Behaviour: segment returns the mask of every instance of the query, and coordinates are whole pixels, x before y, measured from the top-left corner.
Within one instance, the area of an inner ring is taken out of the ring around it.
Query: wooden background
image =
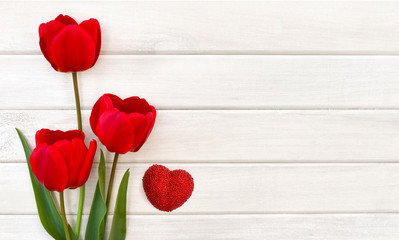
[[[40,53],[38,41],[38,26],[62,13],[71,15],[80,22],[91,17],[99,19],[102,29],[103,43],[102,54],[94,68],[79,74],[84,126],[88,138],[94,138],[87,121],[92,105],[106,91],[125,97],[136,95],[144,97],[157,108],[159,114],[152,134],[140,152],[123,155],[116,176],[117,185],[127,167],[131,169],[128,200],[128,239],[153,240],[274,239],[278,240],[305,239],[347,240],[351,239],[386,240],[399,238],[399,2],[374,0],[264,1],[225,0],[219,1],[164,0],[122,1],[8,1],[0,0],[0,239],[49,239],[39,222],[22,148],[14,128],[19,127],[33,147],[35,131],[43,127],[66,130],[76,128],[72,82],[72,75],[55,72]],[[165,214],[152,207],[145,197],[141,182],[144,171],[154,163],[161,163],[172,169],[185,169],[195,177],[195,190],[190,200],[175,212]],[[73,225],[77,206],[77,191],[67,191],[69,217]],[[97,167],[95,163],[88,185],[85,211],[87,215],[93,194]],[[112,156],[107,154],[108,164]]]

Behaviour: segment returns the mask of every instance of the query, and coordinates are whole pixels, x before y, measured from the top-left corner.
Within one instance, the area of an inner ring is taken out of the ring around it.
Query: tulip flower
[[[115,152],[106,198],[106,214],[104,218],[104,225],[106,222],[113,186],[113,182],[119,154],[123,154],[129,151],[137,152],[140,149],[147,139],[153,128],[156,116],[156,111],[154,107],[148,104],[144,98],[134,97],[130,97],[123,100],[117,96],[112,94],[105,94],[101,97],[100,97],[93,107],[90,118],[90,124],[93,131],[110,152]]]
[[[85,135],[82,131],[74,130],[64,132],[59,130],[54,131],[47,129],[41,129],[36,134],[36,147],[33,151],[29,160],[34,174],[39,182],[43,184],[49,191],[54,191],[62,192],[67,188],[71,188],[73,189],[82,186],[87,180],[90,173],[97,144],[95,140],[91,140],[89,148],[87,148],[84,142]]]
[[[39,27],[40,46],[42,53],[56,71],[72,73],[75,97],[77,116],[78,129],[82,131],[82,122],[79,96],[77,72],[86,70],[94,66],[99,56],[101,47],[101,31],[99,22],[95,19],[90,19],[78,24],[74,19],[67,15],[60,14],[56,19],[46,23],[42,23]],[[75,233],[79,236],[84,199],[85,186],[83,184],[80,189],[80,196]]]
[[[65,72],[77,72],[86,70],[92,67],[98,59],[101,47],[101,31],[99,23],[97,20],[92,18],[83,22],[78,25],[74,19],[67,15],[60,14],[56,19],[46,23],[42,23],[39,27],[40,46],[42,53],[56,71]]]
[[[123,154],[129,151],[136,152],[142,147],[152,130],[156,116],[156,111],[154,107],[148,104],[144,98],[132,97],[122,100],[118,96],[111,94],[104,94],[94,105],[90,118],[90,124],[93,131],[110,152],[114,152]]]

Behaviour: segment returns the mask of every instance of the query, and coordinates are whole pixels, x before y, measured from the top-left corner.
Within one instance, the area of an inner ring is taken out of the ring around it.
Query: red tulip
[[[108,151],[123,154],[129,151],[137,152],[145,142],[152,130],[156,116],[156,111],[154,107],[148,104],[144,98],[132,97],[122,100],[118,96],[110,94],[104,94],[94,105],[90,118],[90,122],[92,130],[103,144],[107,147]]]
[[[73,130],[65,132],[58,130],[54,131],[47,129],[41,129],[36,134],[36,147],[33,151],[30,157],[30,162],[32,169],[32,171],[40,183],[42,183],[48,190],[62,192],[67,188],[76,188],[82,186],[87,180],[90,173],[97,144],[95,140],[92,140],[88,150],[84,142],[85,134],[81,131],[77,130]]]
[[[92,18],[83,22],[78,25],[74,19],[67,15],[60,14],[56,19],[46,23],[42,23],[39,27],[40,45],[41,50],[46,59],[50,62],[53,68],[58,71],[65,72],[75,72],[87,70],[95,64],[99,55],[101,47],[101,32],[98,20]]]

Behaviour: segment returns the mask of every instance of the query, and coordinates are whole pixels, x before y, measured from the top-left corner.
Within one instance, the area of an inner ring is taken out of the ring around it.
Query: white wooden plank
[[[164,164],[171,169],[185,169],[193,176],[195,183],[193,195],[181,208],[176,210],[171,214],[228,214],[239,213],[243,214],[256,213],[352,213],[399,212],[397,201],[399,197],[399,164],[388,163],[384,164],[184,164]],[[34,214],[36,210],[33,194],[28,176],[27,167],[25,163],[1,163],[0,168],[0,192],[7,193],[0,196],[0,214]],[[129,185],[127,210],[129,214],[166,214],[155,209],[147,200],[142,187],[142,176],[151,163],[141,164],[132,164],[120,163],[117,168],[115,182],[118,187],[121,178],[126,169],[130,167],[131,175]],[[76,213],[79,191],[66,191],[66,207],[68,213]],[[84,212],[88,213],[95,186],[96,170],[95,166],[91,177],[87,184],[87,199]],[[114,207],[114,197],[110,205]],[[107,170],[111,167],[109,163]],[[113,212],[113,207],[109,210]]]
[[[129,153],[121,157],[121,161],[130,162],[269,162],[398,162],[399,150],[399,111],[393,110],[345,110],[335,111],[321,110],[303,111],[231,110],[225,111],[215,110],[182,111],[178,110],[161,110],[158,114],[154,129],[147,142],[138,153]],[[24,162],[24,154],[14,127],[20,128],[30,143],[34,144],[34,135],[38,129],[44,128],[68,130],[76,127],[76,112],[72,110],[40,110],[34,111],[2,110],[0,114],[0,135],[0,158],[1,162]],[[94,138],[88,123],[89,111],[84,111],[83,119],[87,140]]]
[[[399,214],[344,214],[322,215],[294,215],[286,214],[284,215],[214,215],[196,216],[190,215],[174,216],[128,216],[127,223],[127,239],[154,240],[204,240],[220,240],[224,239],[237,240],[269,239],[292,240],[293,235],[298,240],[320,239],[333,240],[351,240],[355,239],[370,240],[396,240],[399,236]],[[0,238],[9,240],[32,239],[49,240],[51,239],[42,228],[37,215],[20,216],[0,215]],[[82,234],[85,231],[86,215],[83,219]]]
[[[179,53],[205,53],[210,54],[247,53],[305,53],[309,54],[330,53],[378,53],[387,54],[398,53],[399,32],[397,31],[399,2],[395,1],[231,1],[126,1],[116,3],[112,1],[101,1],[94,5],[89,1],[0,1],[0,30],[1,34],[0,53],[39,53],[38,36],[37,29],[40,23],[53,19],[61,12],[69,14],[80,20],[94,17],[99,19],[103,30],[103,54],[126,53],[148,53],[152,54]]]
[[[95,68],[79,75],[82,106],[89,110],[102,93],[109,92],[125,97],[136,95],[144,97],[159,109],[239,109],[245,108],[258,109],[287,109],[291,108],[309,109],[332,108],[336,109],[349,108],[399,108],[399,57],[395,56],[222,56],[120,56],[101,56]],[[75,108],[71,74],[58,73],[52,69],[43,56],[0,56],[1,73],[0,78],[0,109],[52,109],[56,108],[71,109]]]

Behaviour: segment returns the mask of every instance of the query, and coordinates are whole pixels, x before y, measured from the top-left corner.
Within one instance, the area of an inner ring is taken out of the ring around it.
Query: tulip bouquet
[[[86,20],[79,24],[72,18],[66,15],[60,15],[54,20],[39,25],[40,47],[44,56],[56,71],[72,74],[75,97],[78,129],[66,131],[45,129],[38,130],[35,136],[36,146],[32,152],[21,132],[17,129],[20,138],[25,152],[40,221],[47,232],[55,239],[79,239],[85,194],[85,184],[90,174],[97,147],[97,140],[91,140],[88,148],[85,143],[85,135],[82,131],[82,121],[79,96],[77,73],[84,71],[94,66],[99,56],[101,47],[101,31],[99,22],[95,19]],[[90,125],[93,132],[108,151],[114,153],[114,157],[108,186],[106,191],[106,171],[104,155],[101,149],[98,171],[98,178],[86,227],[84,239],[104,239],[113,186],[114,177],[119,155],[129,152],[137,152],[145,143],[153,128],[156,117],[156,110],[145,99],[134,96],[123,100],[114,94],[103,94],[94,105],[90,117]],[[153,165],[146,172],[143,178],[143,188],[149,201],[159,210],[169,212],[183,205],[191,195],[194,188],[193,179],[189,173],[183,170],[170,171],[166,167],[159,165]],[[128,181],[130,173],[128,168],[121,181],[116,199],[113,217],[108,239],[126,239],[126,210]],[[77,189],[79,187],[80,191],[75,230],[67,221],[65,212],[64,189]],[[59,207],[56,206],[53,190],[59,193]]]

